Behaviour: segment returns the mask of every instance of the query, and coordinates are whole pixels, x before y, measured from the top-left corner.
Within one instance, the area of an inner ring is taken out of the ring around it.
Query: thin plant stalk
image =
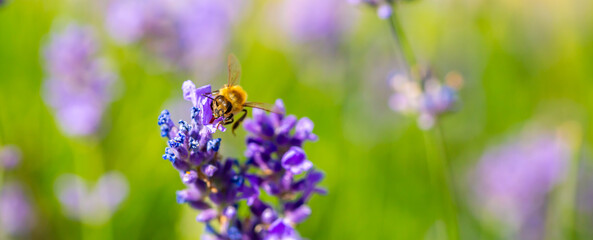
[[[453,184],[450,172],[449,164],[447,159],[443,135],[441,127],[437,124],[434,128],[432,134],[424,133],[427,156],[428,169],[432,184],[435,191],[439,192],[438,197],[441,201],[441,213],[446,223],[448,239],[459,239],[457,212],[457,206],[454,194]],[[388,19],[388,23],[390,30],[405,64],[406,70],[415,81],[420,81],[420,77],[416,70],[416,60],[411,47],[398,20],[394,9],[392,16]]]
[[[560,238],[577,239],[578,237],[576,229],[577,219],[577,212],[576,207],[577,201],[579,174],[579,166],[581,162],[581,151],[583,138],[582,134],[582,128],[579,123],[570,121],[561,125],[558,132],[563,134],[563,139],[567,140],[571,154],[572,153],[566,174],[566,179],[552,195],[548,205],[544,239],[556,239]]]
[[[418,75],[414,71],[416,68],[417,63],[412,49],[406,37],[402,27],[398,20],[394,8],[394,12],[391,17],[387,20],[391,34],[395,41],[399,52],[401,53],[402,59],[406,67],[406,69],[412,78],[418,81],[420,80]]]
[[[459,239],[459,229],[457,211],[458,213],[458,206],[455,192],[453,179],[452,174],[452,170],[449,163],[446,150],[446,146],[444,138],[444,135],[441,124],[437,122],[433,129],[434,133],[434,137],[437,142],[436,145],[437,146],[438,156],[437,160],[439,160],[438,164],[440,168],[442,175],[442,194],[445,202],[445,214],[449,221],[447,221],[451,224],[449,229],[450,235],[450,239]]]

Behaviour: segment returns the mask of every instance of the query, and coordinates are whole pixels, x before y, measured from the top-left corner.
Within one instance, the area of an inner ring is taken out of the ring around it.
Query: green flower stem
[[[398,20],[394,9],[392,16],[388,20],[390,31],[396,43],[396,45],[403,58],[404,62],[406,66],[406,69],[414,79],[419,80],[419,75],[415,72],[416,66],[416,59],[410,44],[406,37],[402,27]]]
[[[572,154],[570,161],[567,165],[566,178],[551,195],[548,203],[546,215],[545,239],[578,239],[577,230],[577,211],[576,207],[578,188],[578,184],[579,170],[583,137],[581,133],[582,129],[579,123],[573,122],[568,122],[561,125],[558,132],[562,133],[562,138],[568,143],[570,151]]]
[[[447,239],[459,239],[457,212],[457,207],[456,200],[454,196],[454,191],[447,160],[440,128],[437,124],[433,130],[424,132],[428,169],[431,176],[433,190],[436,194],[435,199],[438,200],[439,213],[442,217],[447,227]]]
[[[430,180],[433,188],[433,192],[438,193],[437,198],[439,201],[440,214],[444,220],[447,226],[447,239],[452,240],[459,239],[459,230],[457,214],[457,207],[449,165],[447,159],[443,135],[440,125],[437,124],[431,132],[425,132],[425,142],[427,154],[427,161]],[[417,72],[416,59],[410,44],[405,35],[402,27],[398,20],[394,9],[392,16],[388,19],[389,27],[398,49],[402,56],[407,70],[415,81],[421,81]]]

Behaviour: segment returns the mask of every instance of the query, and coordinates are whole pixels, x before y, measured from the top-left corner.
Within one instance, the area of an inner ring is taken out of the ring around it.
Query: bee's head
[[[213,116],[215,119],[223,116],[228,113],[232,110],[232,104],[222,96],[220,96],[220,95],[216,97],[212,103]]]

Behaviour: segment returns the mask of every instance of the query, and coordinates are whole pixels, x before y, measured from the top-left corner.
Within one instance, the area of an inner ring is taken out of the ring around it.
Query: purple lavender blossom
[[[540,220],[544,219],[546,200],[548,193],[553,190],[556,185],[562,181],[569,163],[570,151],[567,143],[557,136],[543,132],[506,143],[492,148],[485,153],[475,168],[471,180],[474,190],[476,203],[490,215],[518,231],[516,238],[521,239],[541,239],[544,223]]]
[[[14,168],[20,163],[22,154],[19,148],[13,145],[7,145],[1,148],[0,149],[0,167],[9,170]]]
[[[245,120],[244,126],[250,133],[247,139],[246,161],[242,162],[232,158],[223,158],[219,153],[221,138],[213,139],[212,134],[217,130],[216,126],[220,119],[212,120],[210,85],[196,88],[190,80],[183,84],[184,99],[192,102],[191,122],[179,121],[178,125],[174,124],[168,111],[164,110],[158,118],[158,123],[161,128],[161,135],[169,140],[163,158],[170,161],[175,169],[179,171],[182,181],[187,188],[177,192],[177,203],[186,203],[200,211],[195,220],[206,223],[206,233],[201,239],[301,239],[294,227],[311,215],[311,210],[306,204],[314,193],[326,193],[316,185],[323,179],[323,174],[315,169],[302,148],[303,142],[316,140],[317,136],[312,133],[313,123],[307,118],[298,119],[293,115],[285,116],[284,106],[281,100],[277,101],[272,113],[268,114],[258,109],[253,109],[253,119]],[[280,200],[277,206],[260,198],[261,190]],[[250,212],[249,216],[239,215],[239,202],[245,200]]]
[[[211,64],[221,61],[212,61],[223,55],[230,38],[231,28],[239,13],[236,9],[243,9],[242,1],[231,0],[227,1],[211,0],[183,0],[179,1],[157,0],[112,0],[107,9],[105,23],[109,33],[117,41],[123,44],[139,43],[150,53],[169,66],[189,72],[198,73],[210,70],[215,67]]]
[[[71,24],[61,31],[53,33],[44,49],[45,68],[47,73],[44,90],[45,100],[54,110],[61,128],[66,134],[74,136],[90,135],[98,130],[104,112],[111,99],[111,87],[117,76],[107,68],[105,61],[97,56],[99,47],[92,30],[88,27]]]
[[[118,209],[120,204],[124,201],[128,193],[128,184],[126,178],[120,172],[107,172],[97,182],[92,189],[87,182],[78,176],[73,174],[66,174],[59,177],[55,183],[55,191],[66,215],[72,219],[81,220],[94,224],[101,224],[109,220],[113,213]]]
[[[389,98],[389,105],[394,111],[409,115],[418,115],[418,126],[422,129],[429,129],[433,127],[439,116],[454,110],[457,106],[458,102],[457,91],[460,87],[461,78],[459,74],[453,72],[447,75],[447,83],[443,84],[438,79],[434,78],[428,72],[422,77],[421,82],[413,81],[404,74],[398,73],[393,75],[390,79],[391,86],[394,90],[394,94]]]
[[[392,3],[393,5],[393,0],[348,0],[349,3],[355,5],[361,5],[363,4],[371,7],[376,8],[377,14],[381,19],[386,19],[390,17],[391,17],[393,10]]]
[[[0,232],[5,232],[9,235],[14,236],[23,235],[29,232],[34,224],[34,217],[29,199],[19,184],[15,182],[4,184],[0,192]]]

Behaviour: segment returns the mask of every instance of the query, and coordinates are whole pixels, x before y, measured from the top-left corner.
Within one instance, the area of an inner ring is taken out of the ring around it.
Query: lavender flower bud
[[[187,171],[184,175],[183,173],[182,181],[186,184],[190,184],[195,183],[198,178],[198,175],[196,171],[192,170],[191,171]]]
[[[215,218],[216,218],[217,214],[218,214],[216,210],[214,209],[206,209],[208,210],[203,210],[196,218],[197,221],[202,222],[207,222]]]
[[[301,148],[293,146],[286,152],[282,158],[282,167],[288,170],[294,174],[299,174],[310,169],[313,165],[310,161],[306,159],[306,156],[304,152]]]

